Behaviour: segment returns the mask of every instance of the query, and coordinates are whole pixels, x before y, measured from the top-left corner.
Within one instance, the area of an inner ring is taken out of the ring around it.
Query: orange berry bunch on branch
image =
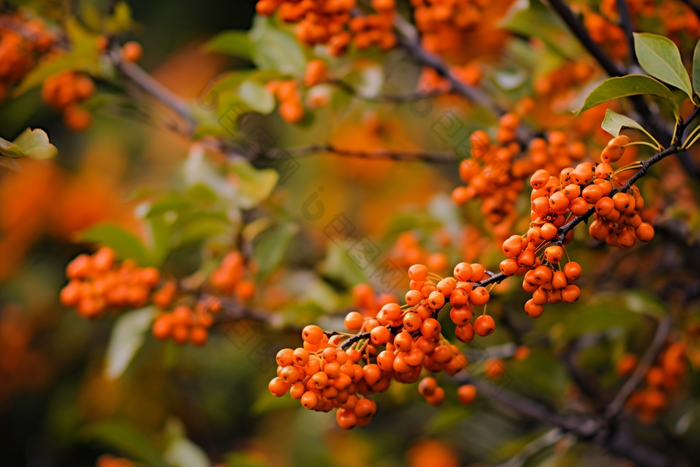
[[[488,0],[411,0],[411,4],[414,8],[414,19],[419,30],[422,34],[421,39],[421,44],[423,48],[434,53],[441,53],[455,50],[462,46],[462,34],[480,23],[483,8],[488,5]]]
[[[687,372],[687,366],[686,345],[681,342],[674,342],[665,346],[660,353],[656,361],[647,371],[645,377],[645,385],[634,392],[627,401],[625,408],[629,411],[636,413],[639,419],[644,422],[650,423],[656,420],[660,412],[668,406],[669,397],[678,392]],[[636,363],[636,356],[627,353],[618,364],[618,374],[625,376],[631,373]]]
[[[68,307],[75,307],[81,316],[92,319],[99,318],[107,308],[117,309],[128,307],[139,307],[147,304],[152,290],[160,281],[160,275],[158,270],[151,267],[144,268],[138,267],[132,260],[125,260],[120,264],[116,262],[114,252],[110,248],[104,247],[91,256],[84,254],[80,255],[67,265],[66,274],[70,281],[61,291],[60,296],[61,303]]]
[[[95,90],[95,86],[90,77],[82,73],[70,71],[51,76],[43,82],[41,94],[44,102],[50,105],[63,114],[64,122],[69,129],[76,131],[82,131],[88,128],[92,119],[91,114],[85,109],[78,105],[92,96]]]
[[[50,51],[54,41],[52,35],[46,30],[44,22],[38,18],[26,21],[16,14],[1,14],[0,18],[5,26],[0,27],[0,101],[5,98],[12,86],[21,81],[25,76],[36,64],[38,59]]]
[[[361,50],[377,45],[383,50],[388,50],[396,45],[396,39],[392,31],[395,12],[394,0],[373,0],[372,6],[377,10],[377,14],[352,18],[351,12],[355,6],[355,0],[260,0],[256,5],[256,11],[263,16],[272,16],[277,10],[284,21],[297,24],[296,34],[300,41],[308,45],[327,45],[332,55],[339,56],[345,53],[350,43],[354,41],[356,47]]]
[[[585,145],[579,142],[569,144],[568,139],[562,132],[551,132],[547,141],[541,137],[533,139],[526,154],[521,154],[521,147],[517,140],[517,132],[521,119],[515,114],[509,113],[500,118],[496,134],[496,144],[492,143],[487,133],[481,130],[475,131],[470,137],[470,152],[471,158],[462,160],[459,167],[460,177],[467,185],[453,189],[452,198],[458,204],[463,204],[473,199],[482,199],[481,212],[497,238],[505,239],[512,231],[513,225],[519,217],[514,205],[525,187],[525,179],[537,169],[546,168],[555,172],[569,166],[573,161],[583,159],[587,151]]]
[[[255,283],[245,279],[246,270],[244,256],[237,250],[226,255],[217,269],[213,271],[210,277],[210,282],[213,287],[219,291],[228,294],[233,293],[241,300],[247,300],[253,297],[255,293]]]
[[[178,306],[171,312],[162,313],[154,322],[152,328],[153,335],[157,338],[163,340],[171,338],[178,344],[183,345],[189,342],[196,346],[202,346],[208,341],[208,330],[214,323],[214,319],[213,315],[218,314],[221,310],[221,304],[218,299],[212,298],[198,300],[193,308],[183,305]]]
[[[266,85],[267,90],[279,101],[279,112],[281,117],[289,123],[298,123],[304,116],[304,110],[299,89],[296,81],[292,80],[271,80]]]
[[[428,272],[428,268],[419,264],[413,265],[408,272],[411,290],[406,294],[406,306],[391,301],[382,306],[376,316],[368,316],[354,310],[345,317],[345,328],[358,334],[324,332],[319,326],[309,325],[302,332],[304,346],[296,349],[282,349],[277,356],[277,376],[268,384],[272,395],[280,397],[288,392],[306,408],[325,412],[338,408],[336,417],[340,426],[346,429],[366,425],[376,411],[376,405],[366,397],[387,390],[392,381],[409,384],[418,381],[423,370],[454,375],[467,366],[467,358],[442,335],[437,315],[449,299],[453,307],[450,316],[457,326],[457,338],[464,342],[472,341],[475,333],[485,337],[495,330],[494,320],[485,314],[478,317],[472,326],[472,305],[485,305],[489,298],[489,292],[477,282],[489,274],[478,264],[459,263],[454,271],[454,277],[442,278]],[[444,399],[444,389],[438,388],[432,377],[419,385],[419,391],[432,405],[439,405]],[[470,403],[477,394],[467,388],[459,398]],[[368,293],[365,286],[363,296]]]

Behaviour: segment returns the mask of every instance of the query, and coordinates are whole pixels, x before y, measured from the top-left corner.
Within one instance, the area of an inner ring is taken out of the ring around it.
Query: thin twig
[[[606,409],[605,414],[606,419],[611,419],[617,416],[621,411],[629,398],[639,386],[644,379],[648,370],[654,362],[666,341],[666,339],[672,328],[672,321],[670,316],[666,316],[659,321],[655,335],[651,344],[648,348],[642,359],[632,375],[626,382]]]

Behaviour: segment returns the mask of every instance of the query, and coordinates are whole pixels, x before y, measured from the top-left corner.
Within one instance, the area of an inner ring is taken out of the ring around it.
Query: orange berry
[[[345,316],[344,324],[347,329],[351,331],[355,331],[360,330],[364,321],[364,317],[358,311],[354,311],[349,313]]]
[[[462,405],[469,405],[475,401],[477,394],[477,388],[473,385],[467,384],[459,387],[457,391],[457,395],[459,400]]]
[[[130,62],[136,62],[140,60],[143,54],[143,47],[137,42],[131,41],[124,44],[122,48],[122,56],[125,61]]]
[[[310,344],[319,344],[324,336],[323,330],[319,326],[313,325],[307,325],[302,331],[302,339],[306,342]]]
[[[481,315],[475,320],[474,327],[475,332],[482,337],[490,335],[495,329],[495,322],[493,318],[489,315]]]

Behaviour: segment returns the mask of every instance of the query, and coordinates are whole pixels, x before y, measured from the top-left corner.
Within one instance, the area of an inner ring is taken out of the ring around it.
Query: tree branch
[[[639,364],[632,375],[626,382],[606,409],[605,416],[608,420],[617,416],[621,411],[629,398],[639,386],[644,379],[648,370],[654,362],[666,341],[668,335],[672,328],[672,321],[670,316],[666,316],[660,320],[653,340]]]

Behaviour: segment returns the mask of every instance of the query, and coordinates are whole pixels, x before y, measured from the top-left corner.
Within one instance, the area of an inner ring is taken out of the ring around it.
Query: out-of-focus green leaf
[[[693,62],[692,77],[693,86],[695,93],[700,94],[700,41],[698,41],[694,50]]]
[[[634,33],[634,42],[636,55],[640,65],[647,73],[663,82],[676,87],[685,92],[692,100],[693,92],[689,76],[683,64],[680,52],[674,43],[667,37],[646,33]]]
[[[601,126],[605,131],[614,136],[619,136],[620,132],[623,128],[632,128],[644,131],[644,128],[634,120],[626,116],[618,114],[610,109],[607,109],[604,119]]]
[[[561,361],[548,354],[538,353],[533,352],[528,358],[521,360],[513,360],[508,363],[506,367],[506,375],[502,378],[507,381],[511,380],[535,394],[539,394],[551,397],[558,397],[563,396],[568,382],[568,374],[566,369],[562,366]]]
[[[163,457],[172,467],[210,467],[210,462],[207,456],[201,448],[187,438],[184,427],[181,421],[173,417],[168,420],[165,427],[164,437],[166,441],[166,448]]]
[[[162,461],[159,454],[145,435],[134,427],[124,422],[111,420],[111,421],[98,422],[83,429],[82,433],[85,438],[97,440],[109,446],[114,448],[128,456],[138,460],[150,467],[168,467],[166,463]]]
[[[116,379],[121,376],[128,366],[138,349],[143,345],[145,338],[145,334],[150,327],[156,312],[155,306],[150,306],[122,314],[115,322],[107,349],[105,364],[105,376],[109,379]]]
[[[49,141],[48,135],[41,129],[30,130],[29,128],[22,132],[12,143],[0,137],[0,154],[4,156],[15,158],[27,157],[38,159],[49,159],[55,157],[57,153],[57,149]]]
[[[625,293],[625,304],[630,311],[649,316],[656,319],[663,318],[667,313],[662,304],[660,303],[658,298],[644,291],[636,291],[632,290]]]
[[[244,208],[251,208],[256,206],[268,197],[276,185],[278,178],[277,172],[273,169],[256,169],[252,165],[245,161],[236,161],[229,164],[228,168],[238,176],[238,205]]]
[[[365,271],[361,270],[346,253],[347,249],[351,244],[343,245],[336,245],[334,244],[329,246],[322,269],[323,274],[343,282],[348,286],[353,286],[362,283],[366,283],[370,281]]]
[[[631,96],[647,94],[656,96],[665,99],[670,103],[674,115],[679,116],[679,105],[678,101],[672,92],[662,83],[650,77],[643,75],[628,75],[623,77],[616,77],[608,79],[595,88],[587,97],[583,106],[577,113],[578,115],[595,106],[609,101]]]
[[[221,32],[208,41],[204,46],[204,50],[208,52],[228,54],[240,58],[251,61],[255,46],[250,39],[245,31],[230,30]]]
[[[79,235],[77,240],[94,243],[112,248],[115,252],[118,258],[123,259],[129,258],[134,260],[138,264],[142,266],[148,266],[152,265],[152,261],[148,252],[142,242],[132,234],[117,225],[106,223],[93,226]]]
[[[105,28],[109,33],[113,35],[118,33],[133,30],[134,24],[131,8],[126,1],[119,1],[114,4],[112,11],[112,15],[107,19]]]
[[[462,407],[450,407],[450,410],[440,410],[426,423],[423,430],[426,435],[434,435],[439,432],[452,429],[460,422],[469,417],[473,413],[473,409]]]
[[[538,0],[521,0],[513,3],[501,22],[501,26],[514,32],[527,36],[539,38],[553,50],[565,57],[572,59],[579,59],[583,53],[582,48],[576,39],[569,33],[567,28],[553,10]]]
[[[579,310],[575,313],[570,313],[562,324],[561,328],[563,330],[557,339],[559,345],[565,345],[572,340],[587,333],[594,332],[606,332],[614,327],[618,327],[629,330],[639,323],[639,316],[625,309],[623,304],[618,301],[616,301],[589,304]]]
[[[267,463],[263,460],[254,458],[251,454],[234,452],[226,455],[224,459],[227,466],[232,467],[267,467]]]
[[[246,241],[253,241],[257,236],[268,228],[272,225],[272,220],[267,217],[261,217],[250,222],[245,225],[242,232],[242,238]]]
[[[162,266],[166,259],[170,251],[170,245],[171,233],[169,224],[161,217],[155,217],[150,219],[146,222],[147,242],[152,263],[157,266]]]
[[[260,236],[259,240],[253,246],[254,256],[258,262],[259,267],[258,274],[258,278],[262,280],[268,277],[281,262],[288,245],[291,240],[298,232],[298,227],[296,223],[283,223],[269,230]]]
[[[242,100],[253,110],[262,114],[268,114],[274,110],[275,106],[275,100],[271,93],[259,82],[251,80],[245,80],[238,88],[238,93]]]
[[[271,19],[257,14],[254,19],[254,25],[250,32],[249,37],[254,46],[252,58],[258,68],[264,69],[271,68],[276,69],[283,73],[302,77],[306,66],[306,58],[295,36],[276,27]]]

